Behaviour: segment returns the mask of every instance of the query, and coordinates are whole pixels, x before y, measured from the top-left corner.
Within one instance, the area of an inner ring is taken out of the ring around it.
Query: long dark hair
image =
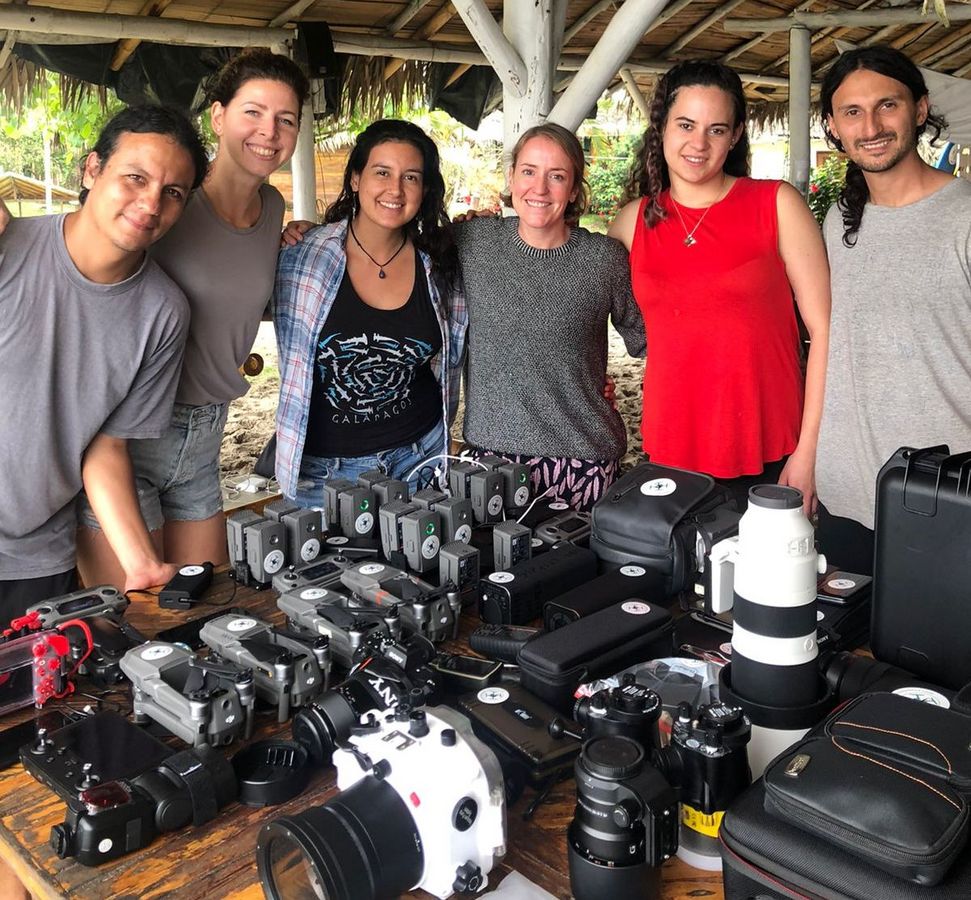
[[[828,119],[833,113],[833,97],[845,78],[856,71],[865,69],[896,80],[907,87],[915,104],[928,94],[928,89],[919,68],[904,54],[893,48],[881,46],[870,46],[843,53],[825,75],[821,89],[821,106],[824,132],[829,143],[840,152],[844,152],[844,146],[829,128]],[[848,160],[845,183],[837,201],[844,225],[843,244],[847,247],[855,246],[865,207],[870,195],[863,171],[857,164]],[[916,127],[915,140],[930,128],[932,140],[936,140],[947,126],[945,118],[929,109],[926,121]]]
[[[324,221],[330,223],[352,219],[356,213],[357,197],[351,186],[352,175],[363,173],[373,148],[386,142],[403,142],[413,146],[422,154],[424,196],[416,217],[405,226],[406,233],[416,248],[431,257],[433,276],[440,293],[446,298],[460,284],[459,257],[451,225],[445,206],[445,185],[440,169],[440,159],[436,145],[420,127],[404,120],[382,119],[371,124],[359,135],[347,162],[340,194],[325,212]]]
[[[726,174],[739,177],[749,175],[749,140],[745,127],[747,108],[741,80],[735,72],[721,63],[699,60],[691,60],[677,64],[658,80],[652,100],[648,125],[631,167],[625,189],[626,200],[642,197],[650,198],[643,215],[647,226],[652,227],[666,218],[666,213],[660,203],[659,194],[670,187],[669,171],[663,152],[663,134],[669,112],[680,88],[696,86],[715,87],[724,91],[732,100],[734,116],[733,129],[743,125],[741,135],[728,154],[723,169]]]

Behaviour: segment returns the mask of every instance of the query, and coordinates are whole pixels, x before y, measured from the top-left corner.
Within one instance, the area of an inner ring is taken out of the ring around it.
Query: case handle
[[[914,514],[932,517],[937,514],[937,496],[939,491],[944,462],[950,457],[950,448],[946,445],[938,445],[932,447],[906,451],[904,455],[907,461],[904,477],[902,505],[905,510]],[[946,459],[928,468],[936,472],[934,492],[926,508],[922,508],[918,502],[916,492],[912,492],[909,500],[907,490],[912,470],[927,462],[928,456],[944,454]]]

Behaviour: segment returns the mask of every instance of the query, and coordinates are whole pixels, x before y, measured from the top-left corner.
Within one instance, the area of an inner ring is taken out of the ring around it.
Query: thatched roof
[[[837,56],[836,39],[858,44],[877,42],[894,45],[922,65],[964,77],[971,68],[971,21],[964,17],[969,0],[765,0],[671,0],[632,53],[627,80],[649,96],[658,72],[671,62],[686,58],[722,59],[742,74],[755,120],[761,122],[786,115],[789,39],[787,30],[745,31],[734,20],[775,19],[792,14],[889,12],[901,18],[929,7],[922,21],[824,26],[814,22],[811,49],[814,79]],[[351,44],[363,47],[372,42],[371,55],[356,56],[345,68],[341,86],[345,105],[369,114],[383,98],[425,97],[429,90],[430,64],[413,60],[402,65],[382,43],[390,40],[413,47],[431,45],[454,56],[479,50],[453,3],[446,0],[417,0],[389,2],[382,0],[99,0],[0,0],[0,10],[43,7],[80,12],[263,28],[286,28],[301,22],[327,22],[339,52]],[[620,3],[607,0],[567,0],[567,41],[562,56],[575,64],[590,54]],[[39,42],[38,34],[0,32],[0,95],[16,105],[25,84],[36,76],[36,67],[12,53],[17,42]],[[113,41],[112,67],[123,67],[138,40]],[[42,38],[63,43],[96,43],[98,38],[54,37]],[[502,16],[504,0],[485,0],[496,19]],[[948,28],[942,21],[941,11],[955,19]]]
[[[18,174],[7,172],[0,172],[0,199],[8,202],[21,200],[44,201],[46,188],[43,182]],[[79,192],[54,185],[51,189],[52,199],[67,202],[74,202],[78,200]]]

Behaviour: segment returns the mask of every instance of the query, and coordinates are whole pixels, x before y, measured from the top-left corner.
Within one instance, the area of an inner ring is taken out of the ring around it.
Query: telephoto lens
[[[950,707],[955,691],[920,680],[905,670],[884,662],[845,651],[839,651],[820,659],[820,669],[826,682],[832,689],[838,702],[843,702],[864,693],[877,691],[892,692],[912,699],[946,708]]]
[[[413,708],[401,706],[393,713],[371,716],[371,726],[360,728],[334,755],[340,794],[319,806],[271,821],[260,830],[257,846],[258,872],[266,898],[276,900],[393,900],[408,890],[420,888],[444,900],[454,893],[473,894],[487,886],[489,872],[505,852],[505,794],[501,769],[494,753],[474,736],[468,719],[447,707]]]
[[[746,748],[751,736],[751,725],[741,708],[718,702],[702,706],[694,717],[690,703],[682,702],[673,725],[670,744],[655,755],[655,762],[671,784],[680,788],[681,804],[681,825],[678,856],[690,865],[707,870],[721,870],[721,859],[716,837],[727,806],[752,782]]]
[[[652,900],[660,897],[661,880],[660,865],[678,850],[678,813],[677,794],[655,767],[648,762],[644,748],[637,741],[621,735],[608,735],[587,740],[575,765],[577,804],[567,835],[571,888],[576,900]]]

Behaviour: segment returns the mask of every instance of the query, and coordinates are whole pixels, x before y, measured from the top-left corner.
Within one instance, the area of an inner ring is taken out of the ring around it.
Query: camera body
[[[437,677],[428,665],[437,653],[434,646],[420,635],[412,634],[398,640],[373,632],[362,643],[357,653],[358,663],[343,682],[318,697],[315,702],[304,707],[294,716],[292,723],[292,738],[304,746],[316,763],[329,764],[335,748],[349,736],[364,714],[396,708],[401,701],[414,702],[432,697],[437,693]]]
[[[85,866],[95,866],[146,846],[160,833],[174,830],[191,823],[198,826],[214,818],[220,809],[237,797],[237,784],[232,765],[218,752],[204,746],[175,753],[155,767],[129,780],[97,783],[66,797],[67,811],[64,823],[52,827],[50,837],[51,848],[62,858],[73,857]]]
[[[600,690],[588,697],[579,698],[574,708],[574,719],[586,728],[585,734],[588,739],[608,735],[622,735],[638,741],[648,753],[661,748],[658,721],[663,709],[661,699],[655,691],[637,683],[634,675],[628,672],[617,687]]]

